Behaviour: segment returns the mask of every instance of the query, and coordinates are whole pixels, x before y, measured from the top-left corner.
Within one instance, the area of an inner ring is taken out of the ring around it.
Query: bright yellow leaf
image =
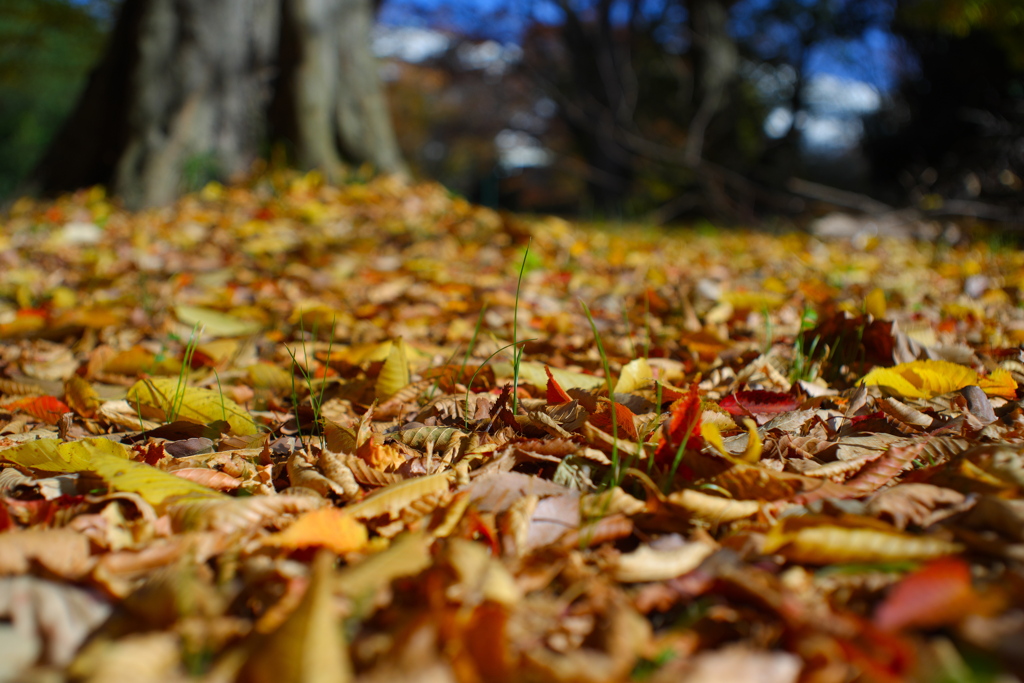
[[[887,310],[884,292],[879,288],[875,288],[866,295],[864,302],[864,310],[875,319],[885,319]]]
[[[375,395],[378,401],[385,401],[410,383],[410,374],[408,358],[405,345],[402,339],[398,338],[391,346],[390,350],[378,377],[375,388]]]
[[[645,358],[637,358],[626,364],[622,369],[618,380],[614,388],[614,393],[631,393],[644,388],[649,385],[653,380],[653,374],[649,365]]]
[[[929,398],[961,389],[967,386],[978,384],[978,374],[972,369],[952,362],[933,360],[921,360],[897,365],[891,368],[876,368],[870,372],[861,380],[861,384],[879,386],[890,393],[909,398]]]

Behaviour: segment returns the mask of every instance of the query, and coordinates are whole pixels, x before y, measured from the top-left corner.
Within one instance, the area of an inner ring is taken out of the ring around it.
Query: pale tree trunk
[[[286,0],[282,25],[282,76],[276,109],[281,114],[279,135],[293,143],[296,163],[305,168],[321,168],[331,178],[337,178],[345,158],[369,163],[383,172],[405,172],[390,120],[369,42],[373,23],[373,9],[369,0]]]
[[[371,0],[125,0],[106,55],[94,72],[76,108],[34,174],[30,189],[46,192],[63,191],[98,183],[107,185],[132,208],[166,204],[184,190],[211,178],[227,179],[247,172],[260,154],[279,141],[294,152],[294,161],[304,168],[320,167],[332,178],[338,178],[344,163],[369,163],[382,171],[403,171],[370,45]]]

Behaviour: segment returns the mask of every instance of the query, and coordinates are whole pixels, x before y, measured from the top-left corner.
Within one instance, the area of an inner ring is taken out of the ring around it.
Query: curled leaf
[[[784,519],[774,526],[766,538],[763,552],[770,554],[779,553],[792,562],[821,565],[844,563],[875,563],[931,559],[956,554],[962,550],[962,545],[931,536],[918,536],[904,533],[868,518],[841,521],[822,517],[792,517]]]

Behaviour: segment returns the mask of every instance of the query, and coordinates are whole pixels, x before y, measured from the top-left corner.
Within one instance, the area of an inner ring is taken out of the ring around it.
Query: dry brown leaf
[[[370,519],[384,515],[392,516],[419,500],[435,495],[448,492],[453,478],[451,472],[440,472],[434,474],[401,481],[378,490],[361,501],[344,507],[347,513],[358,519]]]
[[[80,579],[91,570],[96,560],[91,554],[89,539],[84,535],[68,529],[32,529],[23,531],[17,530],[8,530],[0,535],[0,575],[4,576],[25,574],[38,566],[59,577],[74,580]]]
[[[615,580],[626,583],[633,583],[666,580],[680,576],[695,569],[716,550],[716,545],[707,542],[693,541],[674,548],[661,550],[645,545],[630,553],[623,554],[614,560],[608,570],[610,574]]]
[[[926,528],[945,515],[938,509],[942,508],[950,510],[946,515],[958,512],[966,500],[966,496],[951,489],[920,483],[905,483],[885,490],[875,496],[869,501],[866,509],[867,513],[879,518],[887,517],[897,528],[904,529],[910,524]]]
[[[271,634],[255,639],[251,645],[250,654],[237,679],[246,683],[276,683],[282,681],[301,683],[343,683],[353,679],[347,646],[344,641],[340,615],[333,602],[334,556],[322,550],[313,563],[309,584],[299,604],[280,627]]]
[[[51,666],[63,667],[69,664],[86,638],[111,612],[111,604],[93,591],[30,576],[20,576],[0,579],[0,618],[8,620],[13,628],[11,635],[20,638],[19,647],[6,647],[0,665],[0,677],[10,680],[16,680],[24,675],[24,670],[38,661]]]
[[[243,531],[255,532],[278,519],[282,514],[297,514],[315,509],[325,504],[324,499],[307,496],[283,495],[232,499],[188,499],[171,505],[168,512],[175,529],[191,531],[214,530],[227,534]]]
[[[761,510],[762,504],[755,500],[735,500],[705,493],[691,489],[684,489],[671,493],[668,497],[669,503],[683,509],[696,518],[714,524],[722,524],[750,517],[756,514]]]
[[[311,456],[305,449],[294,450],[287,460],[287,468],[288,478],[291,486],[308,488],[325,497],[333,495],[338,497],[342,500],[348,500],[350,496],[343,485],[332,480],[319,471],[312,461]]]
[[[240,488],[243,484],[242,480],[221,471],[204,468],[180,468],[173,470],[173,474],[178,477],[191,481],[214,490],[223,491],[228,491]]]
[[[546,480],[515,472],[497,472],[476,478],[468,488],[472,503],[482,512],[501,512],[507,509],[519,499],[528,495],[545,496],[566,494],[570,489]]]

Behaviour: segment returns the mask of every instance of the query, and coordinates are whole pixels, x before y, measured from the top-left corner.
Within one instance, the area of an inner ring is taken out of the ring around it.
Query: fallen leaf
[[[361,550],[366,545],[368,538],[366,527],[344,511],[333,507],[324,507],[303,514],[283,531],[268,536],[263,539],[262,544],[291,550],[310,548],[323,548],[340,555]]]

